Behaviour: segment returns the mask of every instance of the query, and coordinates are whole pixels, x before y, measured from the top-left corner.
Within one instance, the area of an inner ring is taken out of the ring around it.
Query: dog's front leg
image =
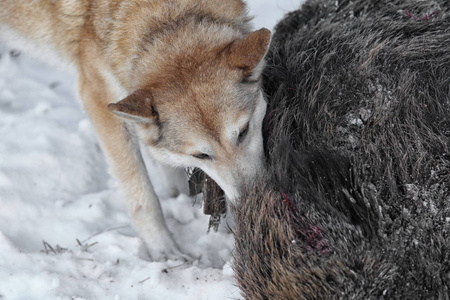
[[[139,145],[123,121],[118,117],[107,111],[107,104],[115,100],[108,83],[103,79],[99,72],[91,67],[84,67],[80,73],[79,83],[80,95],[84,106],[97,132],[103,149],[110,163],[114,174],[121,182],[127,198],[128,209],[136,228],[145,242],[148,250],[153,260],[175,259],[186,258],[179,250],[166,225],[158,198],[149,179],[148,174],[139,149]]]

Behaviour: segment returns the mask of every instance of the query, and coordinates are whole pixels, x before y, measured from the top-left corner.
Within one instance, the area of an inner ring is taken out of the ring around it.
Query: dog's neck
[[[184,1],[156,1],[151,5],[147,5],[143,8],[137,0],[124,12],[117,14],[111,9],[102,16],[107,15],[113,19],[123,19],[127,21],[117,23],[123,27],[107,28],[96,28],[96,33],[103,45],[104,50],[113,71],[128,91],[136,90],[142,83],[141,78],[156,77],[160,75],[160,70],[172,65],[181,57],[186,59],[191,55],[194,59],[199,50],[203,53],[242,37],[250,32],[251,28],[245,5],[239,0],[226,1],[220,0],[200,0],[205,3],[199,6],[198,1],[182,0]],[[131,26],[135,21],[146,19],[147,26]],[[216,14],[211,14],[212,10]],[[94,19],[93,24],[97,24]]]

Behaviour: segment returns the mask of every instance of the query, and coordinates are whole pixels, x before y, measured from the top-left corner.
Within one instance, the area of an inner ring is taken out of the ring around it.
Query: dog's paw
[[[155,249],[153,246],[146,243],[148,253],[153,261],[160,261],[175,260],[184,262],[188,262],[193,260],[193,258],[186,254],[185,254],[179,250],[178,246],[173,241],[173,245],[166,244],[166,246],[162,249]]]
[[[147,252],[149,254],[151,261],[159,261],[176,260],[186,262],[190,262],[194,260],[191,256],[185,254],[180,250],[178,246],[169,234],[165,235],[144,237],[144,240]]]

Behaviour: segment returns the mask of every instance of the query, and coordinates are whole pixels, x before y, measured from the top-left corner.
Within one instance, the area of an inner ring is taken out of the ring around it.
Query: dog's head
[[[230,199],[238,198],[240,188],[247,182],[252,180],[262,170],[264,163],[262,132],[262,123],[265,115],[266,105],[261,88],[261,73],[264,66],[264,58],[270,42],[270,30],[262,29],[251,33],[241,39],[210,49],[198,48],[174,58],[159,72],[157,78],[153,77],[126,98],[107,107],[110,111],[135,124],[137,134],[146,146],[153,157],[161,161],[175,166],[190,167],[198,167],[203,170],[218,183]]]

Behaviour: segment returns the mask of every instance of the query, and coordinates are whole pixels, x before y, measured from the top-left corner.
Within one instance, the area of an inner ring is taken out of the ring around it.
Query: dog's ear
[[[111,112],[123,118],[141,123],[151,123],[158,122],[159,117],[158,113],[155,108],[153,98],[151,91],[145,90],[137,90],[128,96],[124,99],[116,103],[112,103],[107,106],[107,109]]]
[[[249,76],[253,73],[257,73],[260,74],[264,66],[264,57],[268,50],[271,38],[271,32],[267,29],[262,27],[262,29],[252,32],[242,39],[234,41],[229,48],[229,62],[232,67],[241,69],[245,76]]]

